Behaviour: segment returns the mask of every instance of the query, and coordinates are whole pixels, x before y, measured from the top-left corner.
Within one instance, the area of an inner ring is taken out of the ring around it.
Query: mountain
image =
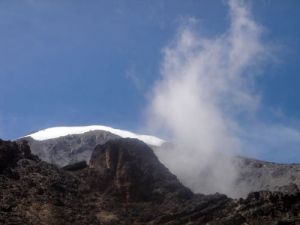
[[[159,224],[172,225],[186,224],[193,225],[199,224],[222,225],[226,224],[231,225],[285,225],[300,224],[300,191],[288,192],[271,192],[265,191],[250,193],[246,199],[234,200],[220,194],[209,195],[195,194],[182,184],[158,159],[150,147],[139,140],[126,138],[111,140],[102,145],[97,145],[92,154],[89,164],[78,162],[62,169],[41,160],[30,152],[30,147],[24,142],[0,141],[0,224],[29,225],[53,225],[62,224],[85,225],[110,225],[114,224],[127,225]]]
[[[39,156],[43,160],[61,167],[79,161],[89,161],[91,154],[96,145],[105,143],[109,140],[121,138],[135,138],[140,140],[153,147],[154,148],[163,145],[165,141],[156,137],[147,135],[140,135],[127,131],[99,125],[93,125],[95,126],[73,127],[56,127],[50,128],[36,132],[21,138],[17,141],[27,140],[31,148],[33,153]]]
[[[108,141],[118,139],[121,137],[127,137],[136,138],[148,144],[155,152],[160,151],[164,151],[166,147],[173,148],[170,144],[159,138],[151,136],[135,134],[131,132],[103,126],[88,126],[84,127],[57,127],[39,131],[17,140],[18,142],[27,141],[33,153],[46,162],[62,167],[77,162],[84,161],[89,162],[92,152],[97,145],[106,143]],[[300,187],[300,164],[284,164],[274,163],[241,157],[236,157],[234,161],[239,173],[235,185],[236,193],[239,193],[238,196],[246,196],[249,192],[265,190],[271,191],[275,191],[287,189],[296,189]],[[201,177],[200,179],[205,182],[206,177]]]

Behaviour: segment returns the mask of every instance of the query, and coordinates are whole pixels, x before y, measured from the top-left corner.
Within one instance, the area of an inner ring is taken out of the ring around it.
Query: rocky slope
[[[246,225],[300,224],[300,193],[296,190],[289,192],[258,192],[252,193],[245,199],[233,200],[221,194],[207,195],[195,194],[181,184],[176,177],[163,165],[159,161],[150,148],[140,141],[133,139],[118,139],[109,141],[103,145],[98,145],[92,154],[90,165],[81,162],[63,168],[59,168],[46,162],[31,154],[29,146],[25,143],[20,143],[0,141],[0,224],[35,224],[51,225],[64,224],[84,225],[93,224],[174,224]]]
[[[268,162],[263,161],[259,160],[240,157],[236,158],[236,163],[238,164],[239,172],[240,173],[237,181],[236,181],[238,189],[243,189],[245,193],[249,193],[250,191],[267,190],[278,191],[282,191],[292,189],[296,189],[300,187],[300,164],[284,164]]]
[[[96,145],[106,143],[107,141],[121,138],[117,135],[106,131],[97,131],[92,131],[81,134],[76,134],[64,136],[56,138],[41,140],[42,141],[36,140],[30,137],[26,137],[19,140],[20,143],[23,140],[27,140],[29,145],[31,148],[33,153],[37,155],[43,160],[52,164],[58,165],[60,167],[77,162],[82,161],[89,162],[92,153]],[[241,193],[240,196],[246,196],[249,192],[265,190],[273,191],[280,190],[294,186],[295,188],[300,187],[300,164],[282,164],[266,162],[253,159],[249,159],[241,157],[237,157],[235,161],[239,172],[239,175],[236,181],[236,188],[237,192]],[[164,151],[165,146],[169,144],[167,143],[160,146],[154,146],[148,145],[155,151]]]

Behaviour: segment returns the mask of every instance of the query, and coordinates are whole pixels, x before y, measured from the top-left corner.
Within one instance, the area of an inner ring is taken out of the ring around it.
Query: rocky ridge
[[[32,224],[37,225],[72,224],[76,225],[101,224],[187,224],[191,225],[196,224],[219,225],[223,224],[238,225],[277,225],[300,224],[300,192],[296,189],[290,192],[273,192],[265,191],[250,193],[247,198],[234,200],[220,194],[208,195],[195,194],[181,184],[176,177],[163,165],[158,160],[151,148],[140,141],[133,139],[116,139],[97,146],[92,154],[90,164],[78,163],[61,168],[43,161],[31,154],[29,146],[25,143],[19,143],[4,141],[0,141],[0,224]]]
[[[78,162],[83,161],[89,162],[93,151],[96,146],[104,144],[110,140],[118,139],[121,137],[107,131],[101,131],[92,131],[81,134],[76,134],[40,141],[34,139],[30,137],[26,137],[19,140],[17,142],[27,141],[33,153],[45,161],[58,166],[61,167]],[[249,192],[266,190],[269,191],[279,191],[286,187],[288,188],[293,186],[296,188],[300,188],[300,164],[283,164],[267,162],[254,159],[250,159],[242,157],[237,157],[235,160],[236,166],[239,173],[236,183],[236,189],[242,196],[246,196]],[[150,146],[156,153],[159,151],[164,151],[168,148],[173,148],[170,144],[166,143],[160,146]]]

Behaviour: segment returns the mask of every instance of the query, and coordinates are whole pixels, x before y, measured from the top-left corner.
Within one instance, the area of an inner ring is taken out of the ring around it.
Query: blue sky
[[[78,0],[2,0],[0,5],[0,134],[2,139],[13,139],[35,130],[53,126],[101,124],[131,130],[139,130],[143,125],[145,108],[148,103],[148,98],[154,84],[160,77],[160,67],[163,56],[162,51],[172,40],[181,24],[190,17],[197,20],[202,33],[209,37],[217,35],[225,31],[229,23],[228,8],[224,0],[185,0],[122,1],[116,0],[109,1],[95,0],[86,1]],[[256,87],[261,96],[264,109],[260,111],[258,117],[267,123],[277,121],[290,125],[295,129],[299,128],[300,112],[299,90],[300,78],[299,74],[300,68],[300,2],[295,0],[257,0],[250,3],[255,21],[264,27],[264,41],[274,48],[274,58],[263,66],[256,81]],[[281,161],[300,161],[300,151],[293,145],[291,157],[282,157],[283,153],[273,154],[268,150],[260,156],[266,159]],[[283,145],[280,149],[291,147]]]

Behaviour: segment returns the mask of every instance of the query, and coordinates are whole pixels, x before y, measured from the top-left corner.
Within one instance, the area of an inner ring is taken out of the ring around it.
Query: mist
[[[228,15],[230,20],[227,30],[213,37],[207,37],[201,31],[195,18],[188,18],[180,27],[173,41],[163,49],[163,60],[161,64],[161,78],[154,86],[148,110],[148,124],[154,129],[166,134],[174,145],[156,152],[161,161],[186,185],[196,192],[206,194],[220,192],[234,197],[240,195],[239,191],[235,189],[235,183],[238,173],[238,169],[233,162],[233,155],[240,154],[243,141],[240,137],[244,131],[239,122],[243,119],[251,118],[256,112],[260,104],[260,97],[255,87],[255,79],[260,70],[260,65],[265,59],[268,52],[261,38],[263,30],[252,18],[249,6],[242,1],[229,0],[227,4],[229,11]]]

